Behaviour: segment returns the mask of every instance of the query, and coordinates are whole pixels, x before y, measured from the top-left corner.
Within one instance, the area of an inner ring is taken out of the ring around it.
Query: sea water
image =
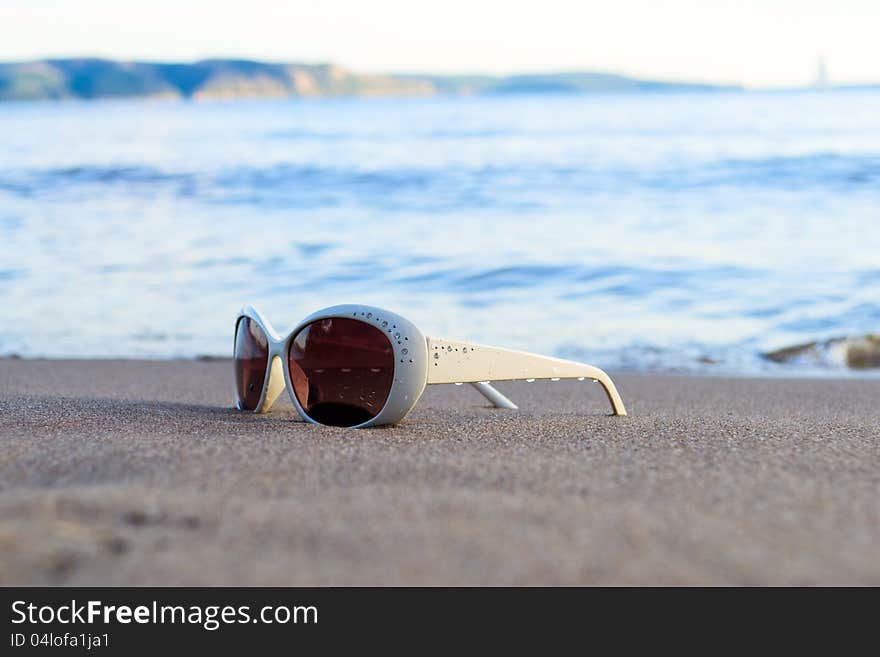
[[[676,369],[725,372],[792,371],[761,359],[760,352],[797,343],[880,331],[880,90],[810,92],[682,93],[257,101],[214,103],[119,101],[2,104],[0,114],[0,354],[63,357],[187,357],[230,354],[235,313],[243,303],[254,303],[283,331],[317,308],[348,301],[388,307],[414,320],[428,334],[581,359],[614,369]]]

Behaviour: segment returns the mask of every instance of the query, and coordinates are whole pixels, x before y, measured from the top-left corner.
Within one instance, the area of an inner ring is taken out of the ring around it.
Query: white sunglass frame
[[[321,424],[309,416],[301,406],[293,388],[287,355],[291,342],[304,327],[316,321],[337,318],[355,319],[377,328],[387,335],[392,347],[394,358],[393,382],[384,406],[376,416],[365,422],[348,428],[364,428],[398,423],[412,410],[428,384],[470,383],[497,407],[517,410],[515,404],[490,385],[490,381],[551,379],[590,379],[601,384],[613,409],[612,415],[622,416],[628,414],[611,378],[601,369],[581,363],[512,350],[470,343],[427,337],[410,321],[394,312],[368,305],[345,304],[325,308],[310,315],[297,324],[286,336],[279,335],[258,310],[250,305],[244,306],[235,319],[236,335],[241,321],[245,317],[257,323],[267,337],[268,361],[260,398],[253,412],[267,413],[285,389],[297,411],[304,420],[316,424]],[[247,410],[237,401],[238,410]]]

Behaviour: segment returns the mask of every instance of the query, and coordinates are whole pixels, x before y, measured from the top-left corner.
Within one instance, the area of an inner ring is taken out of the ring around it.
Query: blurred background
[[[743,373],[870,373],[880,320],[880,89],[880,5],[859,0],[780,2],[563,2],[424,5],[383,0],[374,3],[192,2],[7,0],[0,13],[0,212],[0,355],[67,357],[192,357],[230,354],[235,313],[244,302],[259,306],[281,331],[322,306],[354,301],[387,307],[413,319],[426,333],[582,359],[613,369]]]

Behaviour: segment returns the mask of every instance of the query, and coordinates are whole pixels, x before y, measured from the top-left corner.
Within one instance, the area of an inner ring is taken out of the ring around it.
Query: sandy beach
[[[623,419],[606,416],[606,400],[598,386],[576,382],[499,384],[499,388],[521,405],[519,413],[492,409],[470,387],[442,386],[429,389],[414,412],[399,427],[358,431],[319,427],[299,421],[289,406],[262,417],[231,410],[229,362],[0,360],[0,585],[409,585],[880,584],[880,380],[799,380],[640,375],[614,376],[631,414]]]

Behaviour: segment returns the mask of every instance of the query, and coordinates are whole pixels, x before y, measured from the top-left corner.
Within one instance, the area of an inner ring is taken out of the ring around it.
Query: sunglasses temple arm
[[[518,410],[518,406],[512,401],[487,382],[470,382],[473,387],[496,407],[511,410]]]
[[[622,416],[626,416],[627,412],[615,385],[609,375],[599,368],[593,368],[595,371],[593,376],[588,377],[599,383],[602,386],[611,405],[615,415]]]
[[[426,383],[474,383],[509,380],[555,379],[591,379],[602,385],[615,415],[627,415],[626,409],[615,385],[608,374],[599,368],[576,362],[494,347],[433,338],[427,338],[429,363]]]

